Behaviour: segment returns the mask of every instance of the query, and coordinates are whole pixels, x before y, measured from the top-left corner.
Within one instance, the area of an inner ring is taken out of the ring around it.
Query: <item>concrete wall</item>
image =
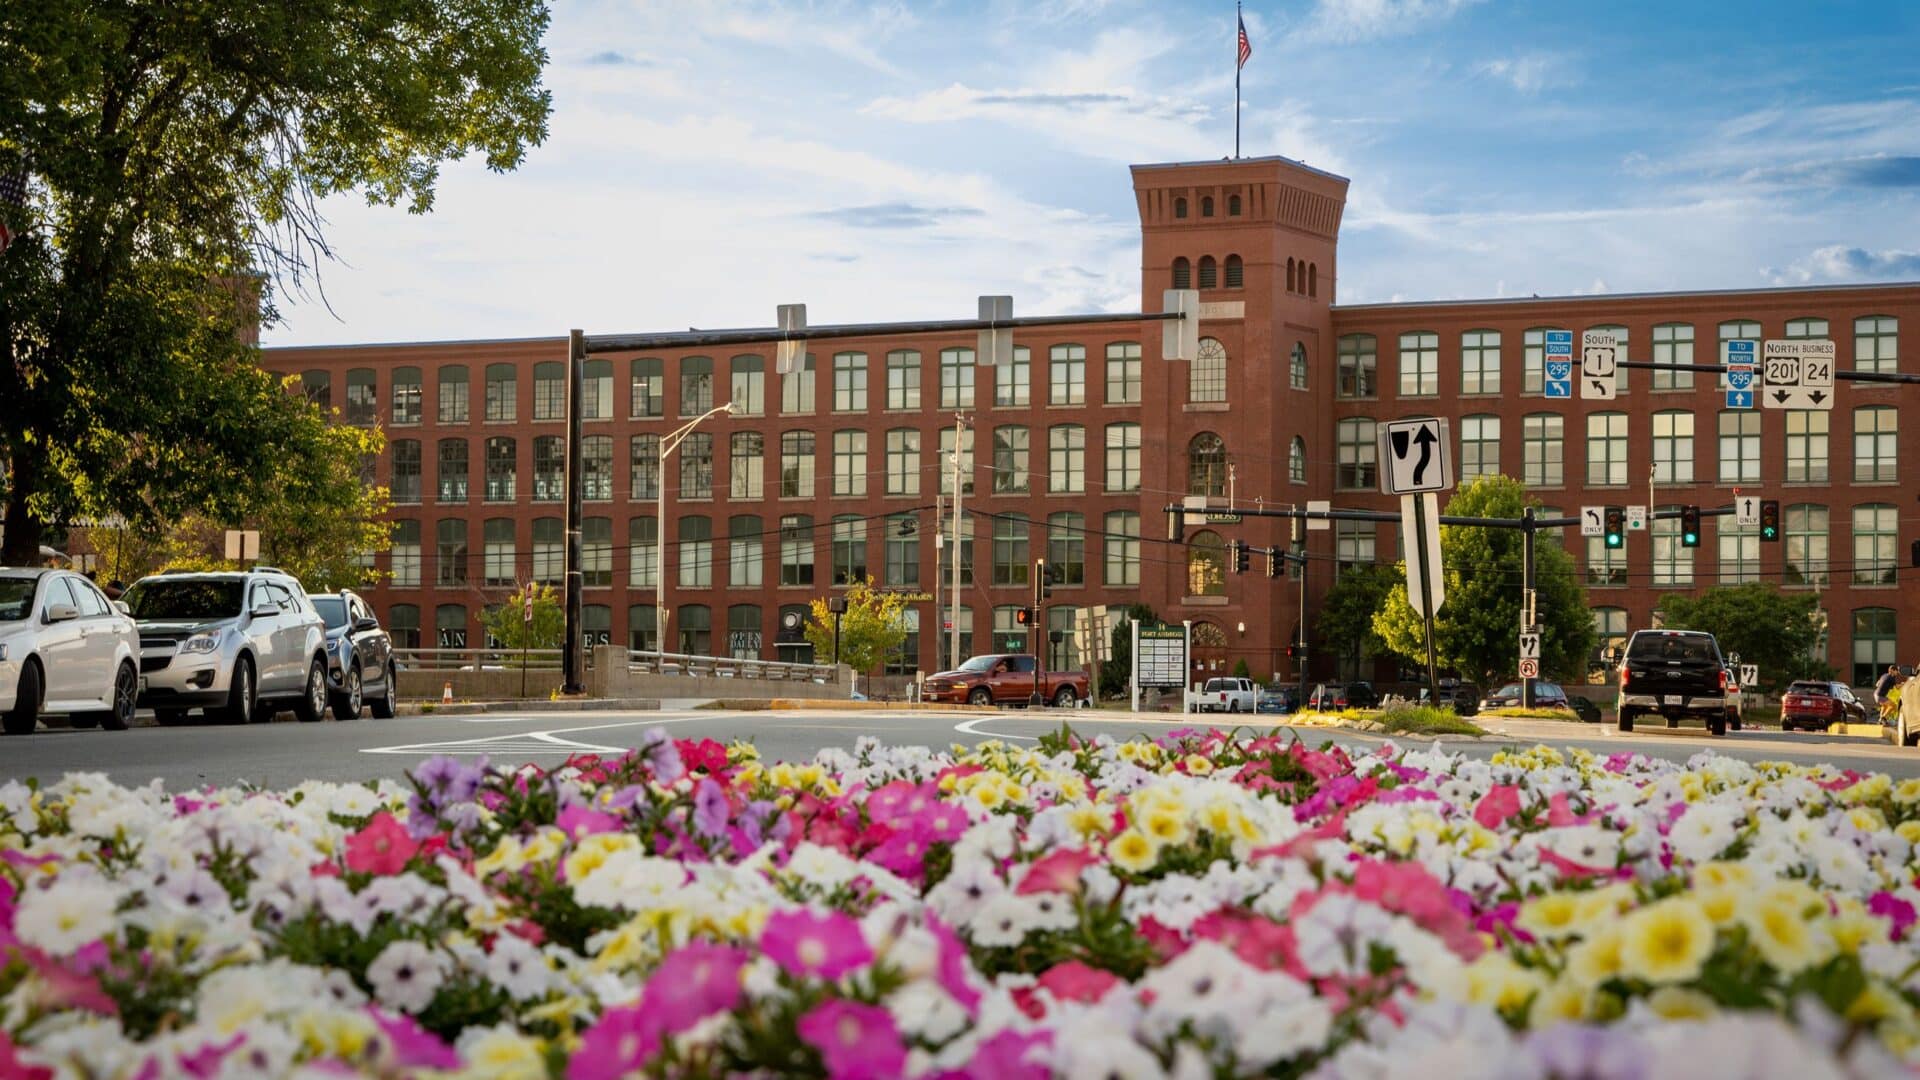
[[[563,678],[558,670],[530,670],[526,673],[523,696],[521,674],[517,669],[493,671],[400,671],[399,676],[400,696],[407,700],[440,701],[446,684],[451,684],[453,696],[458,700],[506,700],[528,698],[546,699],[560,688]]]
[[[751,699],[795,698],[848,700],[851,669],[841,665],[835,682],[819,683],[808,681],[643,673],[629,671],[627,650],[618,646],[598,646],[588,673],[589,694],[603,698],[718,698]]]

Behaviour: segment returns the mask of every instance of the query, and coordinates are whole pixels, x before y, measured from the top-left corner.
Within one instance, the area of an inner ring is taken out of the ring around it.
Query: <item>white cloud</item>
[[[1415,32],[1428,25],[1446,20],[1482,0],[1317,0],[1314,10],[1304,19],[1303,34],[1311,40],[1349,44]]]
[[[1474,73],[1507,83],[1520,93],[1529,95],[1536,94],[1543,90],[1573,85],[1579,80],[1568,59],[1556,54],[1535,52],[1512,57],[1487,60],[1475,65]]]
[[[1873,250],[1855,246],[1829,245],[1817,249],[1781,270],[1770,268],[1763,272],[1770,280],[1779,285],[1920,279],[1920,251],[1889,249]]]

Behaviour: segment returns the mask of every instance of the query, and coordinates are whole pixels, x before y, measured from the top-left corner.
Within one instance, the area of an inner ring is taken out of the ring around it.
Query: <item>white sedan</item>
[[[140,644],[134,622],[81,574],[56,569],[0,568],[0,725],[8,735],[30,734],[43,713],[67,714],[75,727],[101,726],[122,731],[131,723],[139,691]]]

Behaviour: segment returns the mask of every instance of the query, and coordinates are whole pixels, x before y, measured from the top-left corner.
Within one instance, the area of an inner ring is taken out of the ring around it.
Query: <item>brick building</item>
[[[968,417],[960,442],[967,519],[960,627],[966,652],[1007,645],[1037,557],[1064,568],[1048,624],[1065,629],[1077,605],[1147,603],[1165,620],[1194,619],[1201,666],[1295,677],[1286,649],[1299,621],[1298,581],[1233,574],[1226,544],[1286,545],[1289,526],[1273,520],[1189,530],[1184,545],[1167,543],[1163,507],[1191,493],[1273,506],[1326,498],[1345,508],[1398,509],[1375,491],[1374,424],[1417,414],[1450,418],[1458,473],[1517,475],[1556,511],[1594,504],[1728,505],[1736,485],[1782,500],[1783,543],[1711,518],[1699,549],[1683,549],[1670,521],[1630,536],[1624,553],[1568,534],[1603,639],[1617,639],[1650,620],[1659,594],[1752,579],[1819,591],[1828,622],[1827,660],[1853,680],[1916,648],[1916,601],[1895,585],[1912,529],[1902,527],[1920,421],[1899,422],[1920,388],[1841,382],[1831,412],[1725,411],[1715,375],[1624,370],[1615,402],[1547,399],[1541,392],[1545,331],[1613,327],[1636,360],[1717,363],[1721,339],[1831,338],[1842,369],[1899,370],[1899,326],[1920,326],[1920,284],[1337,306],[1337,241],[1348,181],[1279,157],[1133,168],[1142,233],[1142,310],[1156,310],[1164,288],[1198,287],[1203,304],[1200,355],[1190,363],[1161,360],[1158,323],[1101,321],[1020,331],[1012,366],[977,367],[972,333],[820,341],[801,372],[776,374],[771,347],[716,351],[688,348],[590,359],[585,397],[585,628],[596,639],[654,648],[659,437],[729,398],[735,413],[708,420],[668,462],[665,564],[672,651],[778,657],[779,616],[863,573],[911,594],[915,632],[888,674],[940,670],[947,576],[936,577],[934,508],[950,489],[956,412]],[[369,595],[409,643],[479,644],[478,616],[522,579],[560,580],[564,543],[565,337],[268,349],[264,360],[339,410],[341,422],[381,424],[390,441],[375,476],[394,490],[395,548],[374,562],[392,575]],[[1396,527],[1341,523],[1306,535],[1308,620],[1342,565],[1398,558]],[[1316,651],[1316,678],[1358,662],[1341,648]]]

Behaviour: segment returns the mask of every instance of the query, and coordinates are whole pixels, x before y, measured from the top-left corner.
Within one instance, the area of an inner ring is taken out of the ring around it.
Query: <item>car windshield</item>
[[[1832,689],[1828,684],[1817,682],[1796,682],[1789,687],[1787,692],[1791,694],[1832,696]]]
[[[1000,658],[996,656],[981,656],[971,658],[964,662],[958,670],[968,672],[987,672],[991,671]]]
[[[213,580],[155,579],[136,583],[123,598],[136,620],[185,621],[233,618],[240,614],[243,582],[236,580]]]
[[[5,578],[0,580],[0,621],[18,621],[26,618],[32,609],[35,590],[36,578]]]
[[[1211,692],[1237,690],[1238,686],[1236,680],[1224,679],[1211,679],[1206,685],[1206,691]]]
[[[1488,696],[1493,698],[1516,697],[1520,694],[1521,689],[1519,684],[1508,684],[1501,687],[1496,691]]]
[[[336,629],[346,625],[346,606],[344,600],[337,596],[320,596],[309,598],[327,629]]]
[[[1718,663],[1712,639],[1704,635],[1661,634],[1657,635],[1643,635],[1635,639],[1630,649],[1629,658],[1644,660],[1686,661]]]

